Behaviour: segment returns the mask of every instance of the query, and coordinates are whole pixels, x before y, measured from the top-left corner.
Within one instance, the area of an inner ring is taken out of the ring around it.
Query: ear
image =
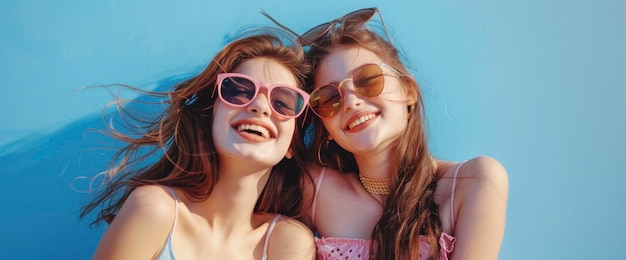
[[[414,106],[417,106],[416,102],[417,98],[417,93],[413,92],[415,91],[409,91],[412,92],[408,94],[406,102],[408,114],[409,115],[413,112]]]
[[[406,96],[407,96],[406,102],[407,106],[414,106],[417,101],[419,85],[411,75],[410,79],[409,79],[412,84],[408,84],[414,87],[404,88]]]
[[[417,98],[416,97],[417,94],[415,92],[411,91],[412,92],[407,95],[407,99],[406,102],[407,106],[411,106],[415,104]]]
[[[291,148],[290,147],[285,155],[286,158],[288,159],[292,159],[293,157],[293,153]]]

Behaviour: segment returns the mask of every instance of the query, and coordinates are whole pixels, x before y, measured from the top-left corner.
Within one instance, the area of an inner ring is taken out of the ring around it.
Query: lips
[[[275,134],[274,134],[267,128],[258,124],[242,123],[243,124],[238,124],[232,127],[236,129],[236,130],[240,132],[244,132],[262,137],[266,139],[270,139],[275,138]]]
[[[359,117],[347,125],[347,130],[350,130],[364,123],[377,117],[377,114],[373,113],[369,113],[371,114],[366,114]]]

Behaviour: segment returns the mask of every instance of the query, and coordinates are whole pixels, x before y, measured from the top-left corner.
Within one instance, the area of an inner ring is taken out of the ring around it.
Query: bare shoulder
[[[164,187],[153,185],[139,187],[132,191],[115,218],[105,232],[94,255],[94,259],[130,259],[151,258],[157,253],[168,235],[173,223],[175,216],[175,201],[171,194]]]
[[[154,185],[139,186],[133,190],[125,201],[120,211],[111,224],[112,225],[124,219],[132,219],[143,216],[150,216],[150,218],[145,221],[156,221],[173,219],[175,206],[176,203],[174,198],[171,194],[165,187]]]
[[[173,219],[176,202],[169,190],[163,186],[151,185],[147,185],[138,187],[131,193],[124,204],[128,211],[132,211],[141,214],[148,214],[154,217],[161,218],[159,217],[171,218]]]
[[[310,229],[315,230],[319,228],[312,221],[319,218],[312,215],[319,215],[321,211],[334,205],[337,197],[341,197],[357,188],[353,187],[360,186],[356,174],[346,173],[342,173],[334,169],[317,165],[309,165],[305,167],[311,177],[305,176],[303,182],[303,210],[306,214],[302,219]]]
[[[320,172],[324,168],[316,164],[309,163],[310,164],[306,164],[304,167],[308,173],[313,179],[317,178],[320,174]]]
[[[323,171],[325,176],[340,176],[343,174],[337,170],[331,168],[325,167],[320,166],[315,164],[309,164],[304,167],[314,180],[319,178]]]
[[[479,188],[486,185],[491,186],[505,195],[508,191],[508,175],[504,167],[500,162],[493,158],[488,156],[480,156],[469,160],[464,163],[459,170],[460,182],[465,182],[472,183],[469,188]]]
[[[277,222],[271,234],[268,255],[268,259],[314,259],[315,255],[315,247],[313,235],[309,228],[301,222],[292,218],[282,216]]]
[[[278,235],[282,234],[295,235],[300,235],[306,238],[310,236],[311,240],[313,236],[312,233],[304,224],[297,220],[286,216],[281,216],[276,223],[274,232]]]
[[[314,164],[308,164],[306,165],[305,166],[306,174],[303,174],[303,184],[305,189],[305,195],[307,195],[306,193],[311,193],[310,195],[312,196],[312,192],[315,190],[316,183],[320,175],[322,170],[324,170],[324,168],[318,165]]]
[[[320,188],[326,190],[326,192],[331,192],[347,188],[347,187],[354,186],[354,181],[359,179],[355,178],[356,174],[350,173],[342,173],[337,170],[331,168],[323,167],[316,165],[311,165],[306,167],[307,170],[311,176],[311,180],[304,180],[305,193],[311,193],[315,190]],[[357,185],[361,184],[357,181]],[[317,186],[323,186],[323,188]]]
[[[454,192],[456,199],[454,203],[455,213],[454,228],[453,233],[457,239],[451,259],[497,259],[504,232],[508,192],[508,175],[502,164],[495,159],[487,156],[479,156],[463,163],[458,170],[457,187]]]

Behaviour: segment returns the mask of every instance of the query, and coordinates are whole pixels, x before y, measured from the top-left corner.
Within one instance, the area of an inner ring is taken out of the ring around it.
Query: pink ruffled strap
[[[440,260],[448,260],[449,258],[449,254],[453,251],[456,240],[456,238],[445,233],[442,233],[442,234],[439,240],[440,250]]]

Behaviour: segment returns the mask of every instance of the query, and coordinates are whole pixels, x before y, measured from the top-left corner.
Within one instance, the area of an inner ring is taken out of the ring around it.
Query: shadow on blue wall
[[[98,173],[104,171],[111,157],[122,144],[95,131],[85,131],[88,129],[105,130],[102,113],[77,120],[52,133],[30,136],[5,145],[0,146],[0,171],[3,176],[0,186],[0,196],[2,212],[0,216],[0,259],[9,259],[18,256],[22,259],[86,259],[90,258],[106,225],[90,228],[89,224],[94,218],[94,213],[82,220],[78,218],[80,210],[84,204],[90,179]],[[157,82],[153,90],[162,91],[191,76],[191,74],[184,74],[165,78]],[[148,97],[141,95],[135,101],[146,101]],[[137,104],[129,103],[130,110],[134,109]],[[105,118],[113,112],[106,111]],[[143,110],[142,113],[156,112]]]

